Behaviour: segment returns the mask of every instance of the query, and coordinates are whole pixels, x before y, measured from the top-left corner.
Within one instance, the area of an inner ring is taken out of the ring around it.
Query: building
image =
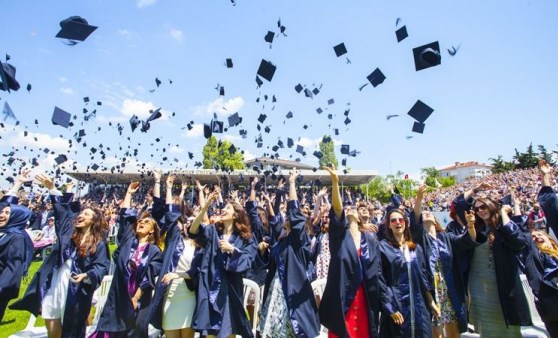
[[[457,162],[453,165],[438,169],[441,177],[455,177],[457,183],[460,183],[471,177],[476,178],[481,178],[486,176],[492,174],[491,170],[492,166],[474,161],[467,162]]]

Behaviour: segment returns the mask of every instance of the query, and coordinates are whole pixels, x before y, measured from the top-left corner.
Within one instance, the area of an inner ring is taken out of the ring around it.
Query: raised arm
[[[24,183],[30,181],[29,174],[31,169],[27,168],[23,168],[20,173],[20,174],[16,179],[13,185],[2,199],[2,201],[4,201],[15,204],[18,204],[18,193]]]
[[[551,166],[543,159],[542,158],[539,162],[539,170],[541,175],[542,183],[543,186],[551,186],[550,180]]]
[[[204,217],[207,217],[207,212],[211,204],[217,199],[218,195],[218,193],[214,191],[210,194],[206,203],[202,205],[202,207],[200,211],[196,216],[189,229],[189,232],[193,234],[197,234],[199,230],[199,227]]]
[[[424,194],[426,190],[426,186],[427,185],[423,184],[418,188],[414,206],[414,220],[415,224],[419,224],[421,216],[422,210],[422,203],[424,198]]]
[[[133,194],[138,190],[140,186],[140,182],[134,181],[136,182],[131,182],[127,189],[125,196],[120,205],[121,209],[127,209],[131,207],[131,203]]]
[[[153,196],[157,198],[160,198],[160,185],[162,173],[161,170],[155,170],[153,171],[154,179]]]
[[[336,218],[339,219],[342,217],[342,213],[343,209],[339,186],[339,180],[338,176],[336,172],[333,168],[325,167],[324,169],[329,172],[332,182],[332,208],[334,212]]]
[[[206,204],[205,201],[205,197],[204,190],[206,186],[207,185],[201,185],[201,183],[197,180],[195,181],[196,187],[196,188],[198,191],[198,202],[200,206],[202,206]]]
[[[181,191],[179,195],[179,199],[181,203],[184,199],[185,191],[187,190],[188,186],[187,182],[183,179],[181,183]]]
[[[256,175],[251,182],[250,185],[250,190],[249,201],[256,201],[256,187],[259,180],[259,179]]]
[[[466,202],[469,198],[475,197],[478,192],[486,190],[491,189],[492,189],[492,186],[489,184],[485,182],[482,182],[474,188],[464,192],[464,198]]]
[[[174,202],[172,194],[172,188],[174,183],[175,177],[174,175],[170,175],[170,173],[167,177],[166,182],[166,191],[165,200],[167,205],[170,204],[170,205],[174,204]]]

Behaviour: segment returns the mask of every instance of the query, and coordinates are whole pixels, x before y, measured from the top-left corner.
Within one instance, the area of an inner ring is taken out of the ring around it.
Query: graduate
[[[110,262],[108,245],[105,240],[105,233],[106,223],[100,210],[88,208],[81,210],[79,203],[70,203],[73,194],[62,195],[60,191],[56,189],[52,179],[41,174],[36,176],[37,181],[49,190],[51,200],[54,207],[55,226],[58,239],[53,246],[51,253],[37,272],[29,285],[23,298],[10,306],[11,309],[26,310],[37,316],[41,315],[45,320],[47,331],[49,337],[80,338],[85,337],[86,324],[91,308],[93,294],[101,282],[104,276],[108,273]]]
[[[332,181],[332,207],[330,211],[329,242],[331,257],[327,282],[320,304],[319,312],[321,324],[328,328],[329,337],[378,337],[380,305],[380,289],[386,287],[383,279],[379,249],[379,242],[375,233],[359,230],[359,219],[356,205],[343,210],[339,188],[339,179],[337,173],[331,168],[325,168],[330,174]]]
[[[201,224],[209,207],[217,199],[219,192],[213,191],[189,228],[188,234],[204,250],[200,265],[199,282],[196,300],[196,310],[193,323],[193,328],[210,337],[233,337],[237,335],[244,337],[253,337],[253,333],[243,305],[243,285],[242,276],[251,266],[257,251],[257,245],[251,231],[249,220],[243,207],[237,203],[227,203],[223,209],[217,223],[206,225]]]
[[[158,329],[164,329],[166,338],[189,338],[194,337],[195,332],[192,327],[196,301],[196,277],[199,270],[199,264],[202,252],[187,235],[189,225],[188,220],[191,212],[183,207],[183,203],[178,204],[180,199],[175,199],[172,194],[172,189],[175,179],[175,175],[168,175],[166,183],[166,211],[163,227],[166,233],[165,244],[165,249],[163,253],[163,262],[160,277],[157,283],[149,317],[152,325]],[[202,190],[199,198],[204,199]]]
[[[148,322],[147,317],[152,296],[152,291],[155,285],[155,280],[160,271],[163,257],[158,245],[159,239],[159,231],[157,223],[148,213],[139,217],[136,214],[135,210],[130,208],[133,194],[140,188],[139,182],[132,182],[128,187],[126,194],[120,206],[119,223],[117,238],[119,245],[113,255],[113,260],[116,266],[111,284],[104,307],[96,327],[96,332],[90,336],[94,338],[109,337],[148,337]]]
[[[319,333],[320,327],[315,297],[311,286],[311,282],[307,274],[307,268],[311,253],[310,240],[305,228],[306,217],[302,213],[299,207],[296,190],[296,180],[298,173],[294,168],[289,175],[289,196],[287,204],[287,216],[283,225],[283,229],[276,244],[269,250],[260,250],[258,257],[259,263],[264,264],[268,267],[268,274],[266,282],[260,321],[260,333],[262,337],[316,337]]]
[[[24,182],[28,180],[29,169],[23,169],[20,176],[16,180],[12,188],[4,195],[0,201],[0,321],[2,321],[8,302],[12,299],[18,297],[20,288],[20,284],[22,277],[26,274],[31,262],[33,254],[33,244],[25,229],[32,213],[28,208],[18,205],[17,193]]]

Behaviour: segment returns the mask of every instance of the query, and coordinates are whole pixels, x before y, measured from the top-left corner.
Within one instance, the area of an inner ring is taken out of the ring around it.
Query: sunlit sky
[[[371,169],[384,176],[399,171],[418,177],[422,167],[443,167],[458,161],[486,162],[500,154],[510,160],[516,147],[522,151],[531,143],[557,149],[556,137],[558,93],[556,56],[558,52],[558,1],[352,1],[287,0],[279,1],[218,0],[204,1],[164,0],[111,1],[23,0],[1,2],[3,28],[0,32],[0,58],[9,53],[21,90],[0,93],[0,110],[7,101],[20,124],[8,118],[0,130],[0,153],[7,154],[14,149],[16,161],[9,167],[4,159],[5,175],[11,175],[23,161],[37,158],[40,165],[35,172],[56,169],[54,157],[66,153],[70,161],[59,167],[71,172],[73,160],[80,171],[93,163],[109,168],[127,160],[125,171],[137,170],[136,163],[146,163],[146,168],[193,169],[195,161],[202,161],[203,123],[210,123],[214,113],[227,124],[227,117],[237,111],[244,119],[240,125],[217,137],[232,141],[248,158],[269,153],[280,138],[286,145],[288,136],[306,148],[306,158],[287,148],[278,150],[280,157],[317,165],[318,160],[312,154],[324,133],[332,136],[340,163],[340,144],[348,144],[360,154],[348,158],[347,166],[353,169]],[[99,28],[85,41],[71,47],[55,36],[60,28],[59,22],[76,14]],[[438,40],[442,51],[441,65],[416,72],[411,49]],[[406,114],[418,99],[434,109],[422,134],[412,133],[413,119]],[[163,117],[153,122],[148,132],[131,131],[128,120],[134,113],[143,119],[155,108],[162,108]],[[49,122],[55,105],[78,117],[68,130]],[[272,80],[258,88],[255,77],[262,58],[278,67]],[[359,88],[367,82],[366,76],[379,67],[387,78],[380,86]],[[395,34],[397,17],[407,28],[410,37],[398,43]],[[293,89],[298,83],[310,89],[322,88],[312,99]],[[332,47],[344,42],[349,53],[337,58]],[[83,121],[83,108],[98,111],[89,121]],[[107,156],[103,161],[99,151],[91,155],[90,148],[101,144]],[[73,135],[83,128],[87,134],[79,145]],[[277,33],[272,44],[263,40],[268,30]],[[461,46],[455,57],[446,52],[451,46]],[[255,140],[261,132],[264,146],[257,149]],[[258,115],[268,115],[258,132]],[[124,155],[126,151],[138,148],[137,157]],[[234,68],[225,67],[225,58],[233,59]],[[220,97],[217,85],[225,87],[225,95]],[[117,131],[117,122],[124,126],[122,137]],[[344,125],[346,109],[352,123]],[[46,147],[55,153],[47,155],[39,149]],[[248,130],[247,138],[239,136],[240,129]],[[277,21],[287,28],[280,35]],[[185,128],[190,121],[195,121],[193,130]],[[2,176],[0,187],[9,186]],[[294,118],[284,119],[289,110]],[[400,115],[387,121],[386,115]],[[188,159],[188,152],[194,152],[194,159]],[[163,82],[157,88],[155,77]]]

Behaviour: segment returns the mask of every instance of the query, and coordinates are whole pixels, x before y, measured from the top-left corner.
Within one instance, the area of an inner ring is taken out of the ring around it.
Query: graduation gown
[[[160,249],[155,244],[148,244],[143,253],[141,263],[137,266],[135,285],[143,291],[138,303],[138,309],[133,309],[131,299],[128,290],[128,285],[130,274],[127,268],[131,253],[137,249],[138,242],[133,229],[138,217],[131,209],[121,209],[118,234],[117,235],[119,246],[113,255],[115,266],[114,276],[108,293],[106,302],[96,328],[96,332],[127,332],[128,337],[147,337],[149,321],[147,319],[152,295],[152,291],[155,286],[155,280],[160,271],[163,257]]]
[[[380,311],[380,289],[385,287],[385,282],[382,275],[381,261],[377,236],[373,233],[361,232],[360,245],[361,256],[359,257],[343,210],[341,220],[336,218],[334,212],[330,209],[329,240],[331,258],[329,267],[327,283],[320,304],[319,312],[321,324],[340,337],[349,337],[348,330],[353,328],[346,328],[345,317],[355,297],[358,289],[363,284],[365,292],[369,325],[368,332],[369,337],[379,337],[378,332],[379,324],[378,320]]]
[[[32,259],[33,247],[32,241],[24,230],[27,222],[31,215],[31,211],[25,207],[17,205],[17,199],[12,201],[4,197],[2,202],[0,202],[0,211],[8,205],[11,209],[10,217],[6,225],[0,230],[0,320],[2,320],[7,304],[12,299],[18,297],[20,288],[21,279],[26,274]],[[10,201],[16,204],[9,203]]]
[[[319,334],[320,326],[316,301],[307,272],[307,268],[310,257],[310,239],[305,229],[306,218],[300,211],[298,201],[292,201],[287,202],[287,216],[290,222],[291,230],[287,236],[279,240],[263,258],[258,255],[258,264],[264,264],[269,268],[264,291],[263,305],[269,294],[269,288],[277,272],[279,276],[283,292],[289,312],[292,327],[296,337],[315,337]]]
[[[552,187],[548,186],[543,186],[540,190],[537,197],[537,201],[540,205],[544,212],[547,220],[548,227],[554,231],[554,234],[558,236],[558,197]]]
[[[430,311],[426,304],[426,292],[430,292],[431,288],[428,281],[426,266],[424,260],[424,254],[420,245],[416,245],[415,250],[410,251],[411,262],[406,262],[402,250],[395,247],[386,240],[382,240],[380,244],[382,271],[386,284],[386,288],[381,290],[380,299],[383,313],[381,318],[380,329],[380,337],[411,337],[412,327],[411,313],[414,313],[414,338],[428,338],[432,337],[431,328],[431,316]],[[401,326],[394,323],[390,315],[399,311],[404,316],[404,322]],[[411,264],[411,275],[408,274],[408,264]],[[413,290],[412,295],[410,290],[411,286]]]
[[[72,272],[78,274],[86,272],[90,283],[82,282],[77,284],[69,283],[68,294],[63,319],[62,337],[84,337],[86,328],[85,323],[90,312],[93,293],[100,284],[104,276],[108,273],[110,262],[108,245],[105,241],[101,241],[97,244],[95,253],[84,257],[72,254],[76,251],[71,238],[74,229],[73,222],[79,213],[80,209],[79,203],[69,203],[72,194],[61,196],[50,196],[54,206],[55,227],[58,239],[54,245],[50,254],[34,276],[22,298],[9,307],[12,309],[29,311],[36,316],[40,315],[42,300],[50,286],[54,270],[62,265],[66,259],[72,257]]]
[[[198,291],[196,297],[196,307],[192,327],[197,331],[206,331],[210,334],[236,334],[245,337],[254,337],[243,303],[243,285],[242,276],[251,266],[257,251],[257,245],[253,237],[246,241],[235,231],[228,240],[236,249],[232,254],[224,253],[219,249],[219,241],[221,236],[215,225],[200,225],[197,234],[188,233],[190,237],[203,247],[203,254],[200,262]],[[231,322],[223,321],[223,314],[228,307]]]
[[[183,248],[181,248],[180,244],[182,240],[182,235],[177,224],[179,218],[181,214],[177,205],[166,205],[166,212],[162,222],[166,232],[165,245],[160,273],[156,284],[153,298],[150,305],[148,320],[156,329],[162,329],[162,321],[163,307],[166,291],[169,284],[163,284],[162,279],[164,275],[175,270],[179,258],[182,253]],[[197,278],[201,261],[202,249],[196,248],[190,269],[188,273],[191,278],[186,280],[187,287],[192,291],[197,290]]]

